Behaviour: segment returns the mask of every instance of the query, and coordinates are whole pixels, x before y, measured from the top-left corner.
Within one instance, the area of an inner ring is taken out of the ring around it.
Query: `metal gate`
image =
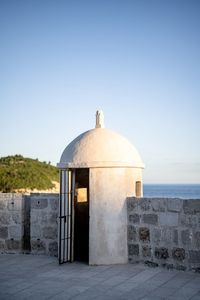
[[[75,170],[60,170],[60,188],[59,211],[59,217],[58,240],[58,252],[59,264],[73,261],[74,251],[73,252],[74,220],[74,195],[75,175]]]

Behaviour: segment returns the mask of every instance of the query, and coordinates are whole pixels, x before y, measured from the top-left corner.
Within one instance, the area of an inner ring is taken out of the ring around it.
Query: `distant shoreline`
[[[143,184],[143,191],[144,197],[160,197],[179,198],[184,198],[184,199],[188,198],[196,199],[200,199],[200,184]]]

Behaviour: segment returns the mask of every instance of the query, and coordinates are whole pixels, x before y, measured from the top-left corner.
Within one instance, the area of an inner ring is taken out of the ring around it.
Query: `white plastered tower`
[[[97,111],[96,116],[96,124],[95,128],[83,133],[73,140],[65,149],[58,164],[58,168],[63,172],[70,170],[75,175],[78,169],[89,169],[88,190],[88,196],[89,206],[88,210],[89,214],[88,231],[88,263],[94,265],[127,263],[128,259],[127,242],[127,217],[126,198],[130,196],[135,196],[140,197],[143,195],[142,186],[142,170],[144,166],[139,154],[135,147],[124,137],[109,129],[104,128],[104,119],[102,111]],[[74,196],[76,195],[75,186],[76,178],[72,184],[71,203],[72,211],[69,225],[73,230],[74,224],[73,220],[74,216],[73,207]],[[69,257],[71,261],[74,260],[74,233],[71,229],[71,241],[70,245],[71,253]],[[61,176],[61,199],[62,197],[62,189],[64,177]],[[70,174],[72,180],[73,176]]]

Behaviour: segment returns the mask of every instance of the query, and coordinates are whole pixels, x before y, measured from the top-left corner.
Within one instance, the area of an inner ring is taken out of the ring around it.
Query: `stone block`
[[[49,253],[51,256],[56,256],[57,258],[58,254],[58,244],[55,240],[54,242],[50,242],[48,247]]]
[[[11,215],[7,212],[0,211],[0,224],[3,225],[9,225],[11,221]]]
[[[56,227],[46,226],[48,227],[44,227],[42,230],[42,236],[47,239],[56,239],[57,237],[57,227],[55,228]]]
[[[155,257],[159,259],[167,259],[169,257],[168,250],[168,249],[163,247],[159,248],[156,247],[155,250]]]
[[[161,241],[161,229],[157,228],[154,228],[152,232],[152,236],[153,242],[158,243]]]
[[[169,212],[180,212],[182,208],[182,201],[184,200],[174,198],[172,199],[168,198],[170,199],[167,199],[167,208]]]
[[[35,240],[31,240],[31,251],[38,253],[46,253],[46,244],[42,241],[39,239]]]
[[[183,226],[190,227],[191,229],[191,227],[195,228],[195,227],[199,226],[200,222],[198,219],[198,217],[194,215],[188,215],[190,214],[185,215],[181,214],[180,217],[180,225]]]
[[[50,199],[49,200],[50,205],[51,209],[52,210],[56,210],[57,212],[59,205],[59,197],[56,198]]]
[[[163,213],[162,212],[159,214],[160,218],[160,225],[163,226],[178,226],[178,215],[180,214],[173,212],[175,213],[171,212]]]
[[[142,253],[143,257],[151,257],[151,247],[144,245],[146,246],[142,246]]]
[[[156,263],[152,261],[145,261],[144,263],[148,266],[153,268],[158,267],[158,263]]]
[[[12,194],[14,195],[9,199],[7,203],[7,207],[9,211],[22,211],[23,209],[23,200],[22,195],[18,194],[20,195],[15,194],[17,195]]]
[[[7,239],[8,237],[8,227],[2,226],[0,226],[0,239]]]
[[[145,242],[149,242],[150,240],[150,232],[149,228],[144,227],[140,227],[142,228],[139,228],[139,237],[141,241]]]
[[[5,200],[6,201],[10,199],[12,199],[10,198],[14,195],[11,193],[1,193],[0,191],[0,199],[4,201]]]
[[[127,200],[127,204],[128,212],[132,211],[137,207],[137,203],[135,199],[133,198],[128,198]]]
[[[199,263],[200,265],[200,252],[198,249],[197,251],[193,250],[189,250],[189,262],[194,263]]]
[[[48,220],[50,224],[55,225],[53,226],[57,226],[57,222],[58,214],[57,212],[51,212],[49,215],[49,220]]]
[[[157,198],[153,198],[151,201],[152,206],[152,210],[156,212],[165,212],[166,210],[166,199],[162,198],[164,199]]]
[[[21,227],[19,226],[9,226],[8,229],[9,233],[9,237],[15,239],[19,240],[20,239],[22,238],[22,234]]]
[[[131,241],[136,241],[137,236],[136,229],[134,226],[130,225],[128,225],[128,240]]]
[[[2,199],[0,199],[0,210],[5,210],[6,206],[6,200]]]
[[[22,222],[22,217],[21,212],[17,212],[13,211],[11,215],[12,219],[15,224],[21,224]]]
[[[186,230],[182,230],[181,233],[181,240],[184,245],[188,245],[188,247],[191,243],[192,235],[190,235],[190,231],[188,229]]]
[[[44,198],[31,198],[31,209],[44,209],[48,207],[48,199]]]
[[[21,246],[21,241],[13,239],[8,239],[10,240],[6,240],[5,243],[6,249],[11,250],[20,250]]]
[[[180,265],[176,265],[175,269],[181,271],[185,271],[186,270],[186,266]]]
[[[194,237],[194,243],[196,248],[200,248],[200,232],[195,232]]]
[[[164,263],[163,265],[162,263],[162,267],[167,268],[165,269],[171,270],[175,267],[174,266],[173,264]]]
[[[150,210],[151,206],[151,200],[148,198],[140,198],[142,199],[138,200],[139,201],[138,205],[141,209],[142,211],[146,211]]]
[[[182,248],[174,248],[172,251],[172,257],[176,260],[181,261],[185,259],[185,250]]]
[[[193,267],[192,270],[196,273],[200,273],[200,267]]]
[[[184,200],[183,203],[183,209],[186,214],[195,214],[200,213],[200,199],[191,199],[187,200]]]
[[[129,256],[135,255],[138,256],[139,254],[139,245],[137,244],[129,244],[128,247],[128,252]]]
[[[164,227],[163,226],[161,233],[162,231],[161,236],[161,240],[164,245],[166,245],[167,243],[167,245],[172,243],[173,239],[173,229],[170,227],[166,227],[168,226]]]
[[[5,242],[0,240],[0,252],[5,249]]]
[[[46,225],[48,223],[49,219],[49,211],[44,209],[45,210],[32,210],[31,213],[31,224],[40,224],[40,226]]]
[[[129,215],[129,222],[132,223],[139,223],[140,221],[140,216],[137,214],[133,214]]]
[[[147,224],[151,224],[154,225],[158,224],[158,216],[155,214],[144,214],[143,217],[143,222]]]
[[[34,210],[34,213],[32,210],[31,215],[31,225],[33,226],[38,223],[40,222],[41,214],[40,210],[39,212],[38,210],[36,214]]]
[[[177,245],[178,243],[178,230],[174,229],[172,233],[173,237],[172,236],[173,243]]]
[[[31,230],[31,238],[36,239],[40,239],[42,236],[42,229],[40,225],[40,223],[38,223],[38,225],[34,223],[33,225],[32,223]]]

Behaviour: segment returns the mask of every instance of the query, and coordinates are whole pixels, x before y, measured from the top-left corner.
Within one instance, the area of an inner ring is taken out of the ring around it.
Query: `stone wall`
[[[174,268],[180,270],[193,269],[200,270],[200,200],[164,198],[127,198],[128,216],[128,254],[130,262],[137,262],[141,261],[151,266],[157,266],[159,265],[170,269]]]
[[[58,194],[31,194],[30,199],[31,206],[30,213],[30,235],[31,253],[36,254],[44,254],[56,256],[58,255],[58,245],[57,241],[58,225],[58,207],[59,199]]]
[[[143,198],[127,198],[128,216],[128,254],[130,262],[144,262],[151,266],[155,266],[159,265],[169,269],[174,268],[180,270],[193,269],[200,270],[200,200],[187,199]],[[57,256],[57,232],[59,194],[35,194],[27,195],[6,193],[0,193],[0,253],[23,253],[44,254]]]
[[[0,253],[21,253],[44,254],[57,256],[57,222],[58,212],[59,194],[35,194],[27,195],[8,193],[0,193]]]
[[[23,248],[24,244],[23,240],[24,232],[24,198],[22,194],[0,193],[0,253],[4,252],[9,253],[17,252],[21,252]]]

